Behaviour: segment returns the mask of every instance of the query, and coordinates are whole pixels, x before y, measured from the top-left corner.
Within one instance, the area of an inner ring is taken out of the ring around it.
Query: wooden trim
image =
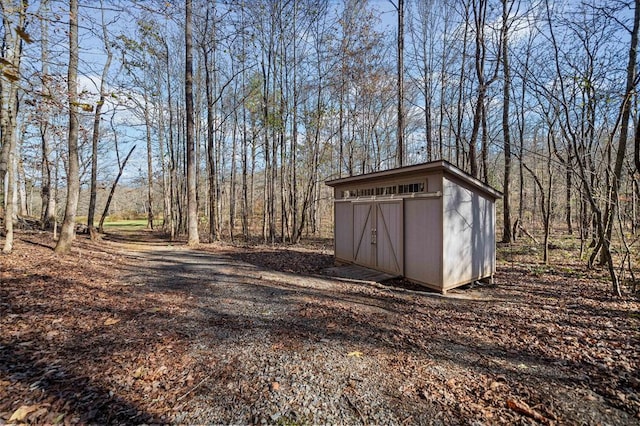
[[[495,199],[502,198],[502,193],[472,176],[448,162],[444,160],[437,161],[381,171],[325,181],[326,185],[334,187],[350,184],[361,183],[373,180],[383,180],[386,178],[401,178],[406,176],[430,172],[436,172],[441,171],[457,177],[471,186]]]
[[[359,203],[382,202],[390,202],[397,201],[405,199],[424,198],[438,198],[442,197],[442,191],[437,191],[430,193],[417,193],[398,195],[392,195],[378,196],[346,198],[338,199],[334,200],[334,202],[346,202]]]

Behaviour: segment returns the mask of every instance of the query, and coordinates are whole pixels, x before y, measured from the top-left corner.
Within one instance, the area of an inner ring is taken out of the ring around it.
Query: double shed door
[[[402,200],[386,201],[355,202],[353,206],[353,257],[355,263],[394,274],[403,275],[403,204]]]

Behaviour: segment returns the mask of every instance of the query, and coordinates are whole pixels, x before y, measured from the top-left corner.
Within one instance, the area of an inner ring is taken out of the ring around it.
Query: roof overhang
[[[333,187],[349,184],[359,184],[367,181],[395,177],[400,177],[417,173],[436,172],[441,172],[454,176],[495,199],[501,199],[503,194],[492,187],[473,177],[445,160],[435,161],[375,172],[342,178],[325,181],[326,185]]]

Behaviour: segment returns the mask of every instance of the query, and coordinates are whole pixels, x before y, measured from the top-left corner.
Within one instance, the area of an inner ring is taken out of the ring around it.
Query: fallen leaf
[[[37,405],[33,405],[29,406],[23,405],[18,408],[11,416],[8,421],[9,423],[15,421],[21,421],[25,419],[29,414],[37,410],[39,406]]]
[[[32,419],[36,419],[41,416],[45,414],[49,411],[47,407],[44,407],[39,409],[32,414]]]
[[[104,325],[108,326],[116,324],[121,321],[119,320],[121,319],[111,318],[107,318],[109,319],[105,320]]]
[[[360,357],[364,354],[362,352],[358,351],[352,351],[347,354],[347,356],[352,357]]]
[[[59,331],[55,330],[53,330],[46,333],[46,339],[51,340],[58,336],[60,334]]]
[[[146,370],[145,368],[141,366],[134,371],[133,376],[133,377],[137,379],[143,377],[145,374]]]
[[[271,390],[276,391],[278,391],[280,388],[280,384],[277,382],[272,382],[271,385]]]

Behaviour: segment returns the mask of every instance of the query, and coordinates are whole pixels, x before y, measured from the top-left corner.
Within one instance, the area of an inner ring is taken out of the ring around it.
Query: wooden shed
[[[445,161],[426,163],[328,181],[325,183],[334,188],[334,241],[335,257],[338,262],[353,263],[400,276],[443,293],[450,289],[478,280],[492,279],[496,266],[495,201],[502,197],[501,193]]]

